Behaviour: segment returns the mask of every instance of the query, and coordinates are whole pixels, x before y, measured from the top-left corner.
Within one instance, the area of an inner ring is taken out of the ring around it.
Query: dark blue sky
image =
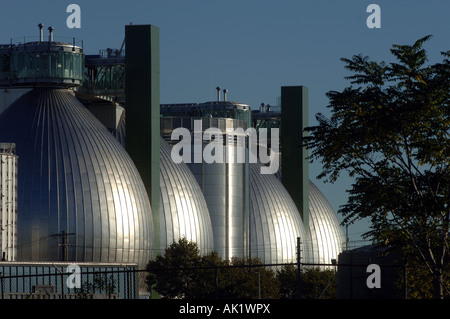
[[[74,37],[84,41],[85,53],[97,53],[99,49],[120,48],[124,37],[124,24],[152,24],[160,27],[161,63],[161,103],[202,102],[215,99],[217,86],[228,89],[228,99],[258,107],[261,102],[274,105],[280,93],[280,87],[286,85],[303,85],[309,88],[310,125],[316,124],[314,116],[317,112],[328,114],[326,108],[328,101],[324,93],[331,90],[341,90],[350,83],[343,78],[348,74],[339,58],[361,53],[375,60],[392,61],[389,50],[393,44],[411,44],[419,38],[429,34],[434,36],[426,45],[432,63],[440,60],[439,52],[450,49],[450,1],[446,0],[369,0],[347,0],[337,1],[305,0],[274,1],[260,0],[229,0],[225,1],[209,0],[130,0],[126,1],[110,0],[74,0],[70,1],[52,0],[27,1],[21,0],[0,0],[0,43],[8,43],[12,37],[16,42],[26,37],[38,35],[37,23],[44,23],[45,29],[50,25],[55,28],[55,37]],[[346,189],[352,181],[345,178],[333,185],[314,180],[320,169],[320,163],[311,165],[311,178],[325,194],[335,209],[347,201]],[[81,6],[81,29],[69,29],[66,24],[67,14],[66,9],[71,2]],[[366,25],[367,14],[366,9],[373,2],[381,7],[381,29],[369,29]],[[368,230],[365,223],[350,228],[350,236],[356,240],[362,231]]]

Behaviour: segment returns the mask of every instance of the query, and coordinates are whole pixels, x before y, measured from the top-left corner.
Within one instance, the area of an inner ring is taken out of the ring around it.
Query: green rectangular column
[[[289,193],[296,205],[302,217],[306,230],[309,230],[309,167],[307,158],[308,154],[306,148],[301,147],[304,134],[304,130],[308,125],[308,88],[301,86],[287,86],[281,88],[281,128],[280,132],[282,159],[281,158],[282,179],[282,183]]]
[[[152,208],[154,227],[154,247],[159,248],[159,232],[160,168],[160,67],[159,28],[151,25],[126,25],[125,30],[126,59],[125,68],[125,94],[126,124],[126,149],[137,167],[146,188]]]

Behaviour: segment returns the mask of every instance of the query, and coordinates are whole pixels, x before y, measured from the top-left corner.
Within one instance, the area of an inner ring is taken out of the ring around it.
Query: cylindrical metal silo
[[[181,127],[186,128],[189,132],[190,159],[186,163],[199,184],[207,204],[211,220],[214,238],[214,250],[218,252],[221,257],[227,259],[234,257],[246,257],[248,249],[249,187],[250,175],[248,157],[248,146],[243,133],[239,133],[236,129],[241,128],[244,132],[247,128],[247,118],[240,119],[216,117],[205,117],[201,118],[170,116],[165,115],[161,120],[162,135],[173,145],[178,143],[171,140],[171,131]],[[190,106],[184,106],[180,109],[195,114],[203,112],[217,113],[224,115],[234,113],[234,106],[231,101],[223,105],[203,104],[197,108]],[[173,113],[179,111],[173,109]],[[210,129],[211,135],[207,135]],[[208,159],[211,154],[212,159]]]
[[[215,147],[214,152],[210,148],[215,141],[204,140],[199,151],[203,154],[197,154],[195,148],[192,153],[193,160],[188,165],[198,182],[208,205],[214,236],[214,248],[223,258],[228,259],[235,257],[245,257],[247,253],[247,240],[249,209],[249,166],[245,158],[248,152],[245,145],[235,145],[232,135],[227,135],[227,128],[229,133],[236,128],[239,121],[221,118],[203,119],[202,133],[209,128],[218,128],[221,133],[217,135],[222,139]],[[210,149],[216,160],[209,163],[204,158],[210,154]],[[244,155],[244,160],[240,160],[238,153],[239,147]],[[196,154],[203,159],[200,163],[195,163]]]

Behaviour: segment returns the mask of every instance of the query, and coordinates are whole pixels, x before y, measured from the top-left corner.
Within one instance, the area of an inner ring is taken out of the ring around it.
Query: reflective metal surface
[[[249,185],[248,180],[248,164],[244,163],[238,163],[237,160],[227,162],[227,159],[235,158],[234,148],[231,145],[223,146],[223,159],[222,163],[191,163],[187,164],[202,189],[210,214],[214,237],[214,250],[218,252],[220,256],[226,259],[233,257],[244,257],[246,254],[246,244],[245,240],[248,211],[246,203]],[[194,151],[192,156],[196,156]]]
[[[332,259],[337,259],[339,253],[343,251],[345,247],[345,235],[338,219],[337,215],[324,195],[310,179],[309,184],[309,224],[304,226],[307,232],[307,236],[302,240],[305,245],[303,250],[305,255],[309,256],[309,261],[302,260],[304,262],[313,263],[330,264]],[[281,181],[282,168],[280,165],[280,169],[275,176]]]
[[[281,169],[274,175],[260,173],[261,164],[256,164],[220,163],[189,163],[188,166],[194,175],[202,190],[209,209],[214,235],[214,248],[222,257],[243,256],[259,257],[264,263],[283,263],[296,261],[297,237],[301,237],[302,263],[331,263],[331,259],[335,259],[344,247],[345,237],[335,213],[326,199],[313,183],[309,182],[309,225],[304,225],[299,212],[290,195],[280,181]],[[163,115],[161,119],[161,134],[169,140],[173,130],[179,127],[187,128],[191,133],[191,140],[195,135],[194,121],[201,120],[195,116],[204,116],[200,111],[206,111],[195,104],[183,104],[179,105],[164,105],[160,108]],[[203,131],[208,128],[215,127],[225,131],[239,127],[246,129],[246,122],[230,118],[202,117],[201,122]],[[225,142],[223,154],[232,154],[232,149]],[[191,157],[196,157],[194,148]],[[173,145],[179,141],[172,141]]]
[[[18,158],[15,154],[15,144],[11,143],[0,143],[0,245],[1,249],[0,254],[0,260],[5,261],[15,261],[16,257],[17,243],[17,217],[18,213],[17,206],[17,188]]]
[[[161,117],[161,135],[172,144],[176,144],[180,141],[171,141],[171,133],[175,128],[183,127],[191,132],[191,163],[186,163],[199,185],[207,204],[212,225],[214,240],[214,249],[223,258],[228,259],[232,257],[244,257],[247,253],[247,244],[246,240],[248,223],[249,201],[249,167],[245,160],[246,146],[240,138],[235,142],[234,137],[227,136],[227,132],[231,133],[237,128],[247,129],[247,122],[235,119],[225,118]],[[214,162],[208,163],[204,160],[205,150],[210,144],[209,140],[202,140],[202,134],[208,128],[216,128],[218,134],[222,139],[219,146],[214,146],[218,154]],[[196,135],[200,139],[199,148],[195,147]],[[238,145],[243,152],[244,158],[238,156]],[[203,159],[198,161],[195,159]]]
[[[340,252],[342,252],[345,246],[345,236],[336,214],[326,198],[313,182],[310,181],[309,186],[309,210],[310,214],[309,221],[309,232],[312,252],[311,257],[312,258],[311,262],[315,263],[330,264],[332,259],[337,259]]]
[[[251,168],[250,219],[250,253],[251,257],[259,257],[263,263],[271,263],[269,264],[295,262],[297,257],[296,253],[297,241],[297,237],[301,237],[302,255],[302,262],[310,262],[309,254],[310,250],[307,240],[307,235],[299,213],[293,201],[279,180],[275,175],[267,174],[260,174],[260,168],[261,164],[250,164]]]
[[[76,99],[70,91],[62,89],[35,89],[14,102],[0,117],[0,139],[16,143],[16,152],[20,159],[18,181],[18,224],[19,228],[18,249],[18,260],[27,261],[56,261],[65,259],[69,261],[115,262],[132,262],[142,266],[151,259],[153,225],[149,200],[141,179],[132,161],[125,150],[100,122]]]
[[[201,253],[206,254],[214,249],[214,244],[213,233],[210,216],[206,202],[198,183],[185,163],[175,164],[171,158],[171,148],[167,142],[161,138],[160,145],[160,192],[161,196],[160,205],[160,253],[163,253],[165,248],[183,237],[190,241],[196,242]]]

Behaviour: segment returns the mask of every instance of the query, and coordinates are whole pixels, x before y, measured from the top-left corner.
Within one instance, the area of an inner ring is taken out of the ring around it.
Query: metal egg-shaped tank
[[[345,246],[345,235],[336,214],[327,199],[311,180],[309,183],[309,238],[312,251],[311,258],[312,258],[311,263],[330,264],[333,258],[337,260],[338,256],[343,250]]]
[[[160,146],[160,252],[181,238],[185,238],[190,241],[196,242],[201,254],[208,253],[214,249],[213,231],[210,217],[207,205],[205,199],[198,183],[186,164],[182,162],[177,164],[172,161],[171,154],[171,146],[161,137]]]
[[[264,264],[275,264],[295,262],[297,257],[297,237],[300,237],[302,253],[302,262],[310,262],[309,252],[312,250],[308,247],[307,235],[300,214],[292,199],[278,178],[273,174],[261,174],[260,170],[261,164],[251,164],[250,190],[250,216],[249,220],[250,252],[251,257],[258,257]]]
[[[0,117],[0,140],[10,141],[16,143],[16,153],[19,159],[18,178],[18,261],[45,261],[130,262],[144,267],[152,257],[153,233],[153,224],[150,203],[141,178],[133,162],[123,147],[95,117],[74,97],[73,92],[66,89],[35,88],[14,102]]]

